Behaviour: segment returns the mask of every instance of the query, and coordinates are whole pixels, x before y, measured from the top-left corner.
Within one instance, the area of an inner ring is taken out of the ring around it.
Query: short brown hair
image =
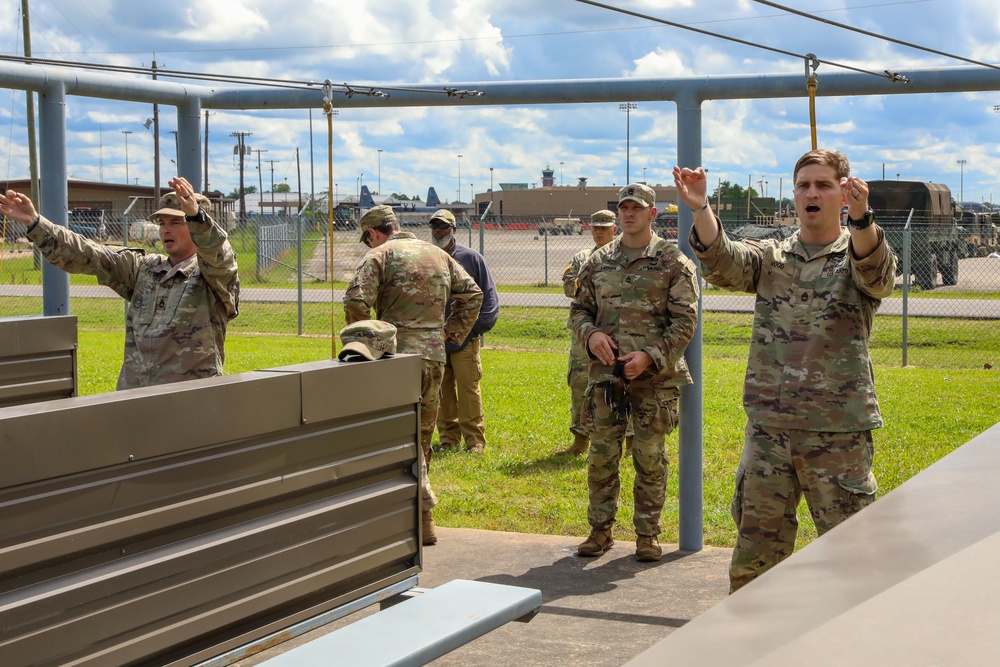
[[[794,167],[793,176],[793,185],[797,177],[799,170],[807,165],[816,164],[833,168],[836,174],[838,180],[850,176],[850,167],[849,162],[846,156],[836,151],[831,151],[823,149],[816,149],[808,152],[801,156]]]

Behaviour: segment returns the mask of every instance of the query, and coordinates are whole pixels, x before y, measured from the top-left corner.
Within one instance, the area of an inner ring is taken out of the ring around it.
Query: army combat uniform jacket
[[[878,245],[868,257],[856,259],[850,249],[850,232],[845,228],[837,239],[809,259],[797,232],[787,239],[732,241],[720,228],[720,235],[710,247],[703,247],[692,229],[691,245],[702,264],[706,281],[725,289],[756,294],[752,341],[744,388],[744,407],[750,422],[779,428],[811,431],[848,432],[868,430],[882,426],[868,346],[875,311],[894,286],[896,258],[885,241],[884,231],[877,227]]]
[[[377,319],[392,323],[397,329],[397,352],[419,354],[424,360],[446,363],[445,341],[459,345],[465,341],[477,319],[483,299],[482,291],[471,276],[445,251],[417,238],[411,232],[397,232],[381,245],[368,251],[358,267],[343,300],[347,324],[371,318],[371,310],[375,309]],[[448,299],[452,299],[450,315],[446,318]]]
[[[586,351],[589,336],[599,330],[612,337],[617,344],[619,357],[634,351],[645,351],[652,359],[652,364],[631,383],[665,388],[682,386],[692,382],[683,354],[696,329],[698,295],[697,271],[693,262],[674,246],[654,234],[640,257],[630,263],[621,249],[621,237],[617,238],[591,254],[579,275],[576,297],[570,308],[570,321],[580,343]],[[590,367],[590,385],[610,381],[613,368],[593,360]]]
[[[118,390],[222,375],[227,322],[238,315],[239,283],[236,256],[227,239],[226,232],[201,210],[198,219],[188,219],[187,224],[196,248],[194,256],[172,267],[166,255],[147,255],[144,250],[128,248],[117,250],[91,241],[42,217],[27,235],[48,262],[67,272],[94,275],[100,284],[108,286],[128,302],[124,359],[117,384]]]

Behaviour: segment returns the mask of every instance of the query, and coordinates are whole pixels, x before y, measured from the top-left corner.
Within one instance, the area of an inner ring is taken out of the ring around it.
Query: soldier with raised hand
[[[748,418],[731,510],[739,531],[730,569],[730,592],[737,590],[793,553],[797,530],[796,508],[804,495],[820,536],[874,501],[878,485],[872,472],[873,450],[872,429],[882,426],[868,346],[875,311],[894,286],[896,260],[868,204],[868,185],[851,174],[846,156],[827,150],[813,150],[800,157],[793,171],[793,191],[800,228],[784,240],[736,241],[729,238],[709,205],[705,170],[674,167],[674,178],[680,197],[695,213],[690,242],[702,264],[706,281],[726,289],[756,294],[752,340],[742,399]],[[847,228],[841,227],[841,208],[847,204]]]
[[[589,381],[589,357],[576,336],[571,336],[567,377],[567,383],[571,391],[571,417],[569,429],[575,440],[569,447],[555,451],[555,455],[581,455],[589,449],[590,438],[582,422],[580,413],[584,397]],[[576,297],[578,286],[578,278],[583,266],[592,253],[612,241],[617,231],[617,216],[615,212],[605,209],[592,213],[590,226],[594,246],[580,251],[574,255],[562,275],[564,294],[571,299]]]
[[[431,457],[431,440],[436,423],[440,387],[445,364],[445,343],[464,343],[476,321],[484,296],[473,278],[446,252],[408,232],[402,232],[391,206],[375,206],[360,219],[361,241],[371,248],[359,265],[344,297],[344,309],[348,324],[371,318],[373,309],[378,319],[396,326],[397,353],[419,354],[422,358],[420,443],[424,462],[421,478],[423,507],[422,522],[424,545],[437,542],[431,510],[437,502],[427,478],[426,467]],[[446,317],[446,307],[451,300],[450,312]]]
[[[117,384],[118,390],[222,375],[227,324],[239,313],[239,281],[236,255],[228,241],[227,234],[209,215],[210,201],[196,192],[184,177],[177,177],[167,183],[175,190],[162,196],[151,220],[159,225],[159,236],[166,254],[147,255],[143,249],[125,248],[117,250],[92,241],[39,215],[28,197],[10,190],[0,196],[0,212],[29,226],[27,236],[51,264],[67,272],[92,275],[128,301],[124,358]]]
[[[692,382],[683,354],[694,333],[697,322],[698,287],[695,264],[675,247],[652,232],[651,226],[656,215],[655,190],[638,182],[619,190],[618,218],[623,234],[588,257],[579,275],[577,294],[569,310],[572,327],[590,357],[589,382],[582,415],[591,437],[588,466],[590,536],[577,547],[579,556],[600,556],[614,545],[612,534],[620,488],[619,470],[623,438],[630,418],[635,432],[631,455],[635,469],[633,521],[636,533],[636,558],[640,561],[659,561],[663,553],[657,538],[661,530],[667,475],[666,435],[676,428],[680,387]]]

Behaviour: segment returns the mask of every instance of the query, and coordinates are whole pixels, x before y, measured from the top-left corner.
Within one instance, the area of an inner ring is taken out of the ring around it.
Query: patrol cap
[[[627,200],[635,201],[644,207],[651,207],[655,206],[655,191],[647,185],[640,183],[632,183],[621,188],[618,195],[620,203]]]
[[[180,199],[176,192],[169,192],[160,197],[158,204],[160,208],[150,216],[150,220],[156,222],[159,215],[167,215],[181,217],[186,217],[186,213],[182,210],[181,206]],[[194,196],[197,202],[206,212],[210,212],[211,202],[205,195],[196,192]]]
[[[396,217],[391,207],[386,205],[380,205],[372,208],[364,214],[360,220],[360,228],[362,232],[360,240],[362,243],[366,242],[368,229],[381,226],[387,223],[396,221]]]
[[[457,228],[457,222],[452,212],[446,209],[438,209],[430,218],[429,222],[431,225],[438,224],[446,224]]]
[[[379,320],[362,320],[344,327],[340,332],[340,337],[343,347],[338,355],[338,359],[346,361],[376,360],[386,356],[393,356],[396,351],[396,327],[390,323]]]
[[[607,227],[614,226],[617,222],[617,215],[609,210],[605,209],[596,212],[591,215],[591,227]]]

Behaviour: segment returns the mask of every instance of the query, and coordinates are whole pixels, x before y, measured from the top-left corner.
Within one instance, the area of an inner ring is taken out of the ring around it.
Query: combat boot
[[[631,457],[634,438],[634,435],[627,435],[624,440],[623,456],[627,457]]]
[[[577,434],[576,433],[574,443],[569,447],[555,452],[556,456],[572,455],[576,456],[585,453],[589,448],[589,437],[585,435]]]
[[[578,556],[593,557],[602,555],[613,547],[614,541],[611,530],[602,530],[593,528],[587,540],[578,546]]]
[[[422,544],[427,546],[436,544],[437,538],[431,510],[422,510]]]
[[[637,535],[636,546],[636,559],[641,562],[653,562],[661,560],[662,550],[658,542],[657,536]]]

